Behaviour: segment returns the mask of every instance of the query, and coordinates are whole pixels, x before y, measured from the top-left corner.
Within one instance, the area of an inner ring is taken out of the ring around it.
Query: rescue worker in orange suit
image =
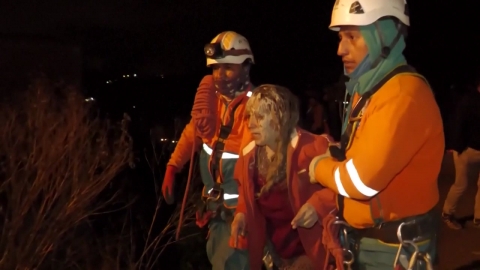
[[[328,153],[312,160],[310,172],[312,182],[332,189],[337,195],[338,218],[345,221],[352,236],[347,238],[355,244],[347,243],[343,238],[344,246],[355,253],[355,269],[377,270],[407,269],[409,262],[424,270],[427,262],[436,258],[436,232],[439,219],[432,210],[439,200],[437,181],[441,166],[444,149],[444,136],[441,115],[430,86],[424,78],[408,65],[404,56],[406,30],[410,24],[408,6],[405,0],[337,0],[334,5],[329,29],[337,32],[340,39],[337,52],[344,64],[344,72],[350,78],[346,85],[351,98],[345,114],[340,146],[331,146]],[[419,248],[418,257],[413,254],[415,246]],[[397,231],[400,227],[401,237],[397,237]],[[397,251],[401,252],[396,260]]]
[[[202,195],[204,206],[197,214],[197,224],[202,227],[208,224],[209,228],[209,237],[207,243],[207,254],[214,270],[233,269],[248,269],[248,257],[246,252],[229,247],[230,226],[237,203],[238,193],[238,187],[233,178],[233,173],[246,129],[244,118],[245,105],[251,93],[252,86],[249,77],[250,66],[255,62],[249,43],[245,37],[233,31],[228,31],[218,34],[205,48],[207,66],[212,68],[212,75],[205,76],[201,82],[197,92],[191,114],[192,118],[185,128],[173,153],[168,163],[162,187],[162,191],[167,203],[171,204],[174,200],[173,195],[175,176],[191,158],[192,147],[195,151],[200,151],[199,161],[201,177],[204,184]]]

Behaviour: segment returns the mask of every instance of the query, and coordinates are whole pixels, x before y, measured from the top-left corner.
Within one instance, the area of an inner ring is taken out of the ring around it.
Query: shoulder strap
[[[221,124],[218,138],[213,147],[211,156],[210,171],[214,179],[216,174],[220,168],[220,160],[224,151],[225,146],[225,142],[232,130],[235,119],[234,120],[234,115],[236,110],[243,101],[239,101],[231,108],[229,122],[224,125],[223,123]]]

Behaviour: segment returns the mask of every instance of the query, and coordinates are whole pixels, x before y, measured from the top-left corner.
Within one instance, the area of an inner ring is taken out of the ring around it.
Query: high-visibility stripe
[[[239,157],[239,155],[225,152],[223,152],[221,158],[224,159],[238,159]],[[212,155],[213,151],[207,144],[203,144],[203,148],[207,154]]]
[[[346,191],[343,185],[341,180],[340,175],[339,167],[338,166],[334,173],[334,177],[336,185],[340,195],[341,195],[345,197],[349,198],[349,196]]]
[[[346,163],[346,169],[352,183],[359,193],[367,197],[372,197],[376,195],[379,191],[373,189],[365,185],[361,179],[355,166],[352,159]],[[334,173],[335,184],[336,184],[339,194],[345,197],[349,198],[349,195],[345,189],[341,179],[339,167],[338,166]]]
[[[346,163],[346,168],[349,175],[351,179],[353,184],[359,192],[363,195],[367,197],[372,197],[376,195],[379,191],[373,189],[365,185],[361,179],[356,168],[355,167],[352,159]]]
[[[227,200],[236,199],[240,196],[238,194],[234,194],[224,193],[224,200]],[[210,189],[208,192],[209,195],[210,193],[213,189]]]

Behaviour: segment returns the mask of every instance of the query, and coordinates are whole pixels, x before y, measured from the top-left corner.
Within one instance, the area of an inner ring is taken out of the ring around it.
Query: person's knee
[[[244,251],[237,250],[227,247],[218,247],[212,255],[211,253],[211,258],[210,262],[211,262],[213,270],[233,269],[244,270],[249,270],[248,252]]]
[[[221,222],[210,223],[210,233],[209,238],[207,242],[207,254],[213,270],[231,269],[248,270],[248,253],[245,251],[234,249],[229,246],[230,228],[228,224]]]
[[[225,263],[225,269],[234,269],[245,270],[249,270],[249,266],[248,253],[245,251],[238,250],[234,250],[234,251],[227,259]]]

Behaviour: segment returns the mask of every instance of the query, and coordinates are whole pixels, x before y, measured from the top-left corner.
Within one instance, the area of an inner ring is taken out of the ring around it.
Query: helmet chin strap
[[[378,24],[378,21],[374,23],[375,27],[380,39],[382,49],[381,53],[373,63],[371,68],[375,68],[380,62],[388,57],[391,51],[395,46],[398,42],[402,34],[400,30],[401,30],[402,25],[399,21],[397,24],[397,33],[391,44],[387,46],[385,43],[384,37],[382,31],[381,33],[379,22]]]

